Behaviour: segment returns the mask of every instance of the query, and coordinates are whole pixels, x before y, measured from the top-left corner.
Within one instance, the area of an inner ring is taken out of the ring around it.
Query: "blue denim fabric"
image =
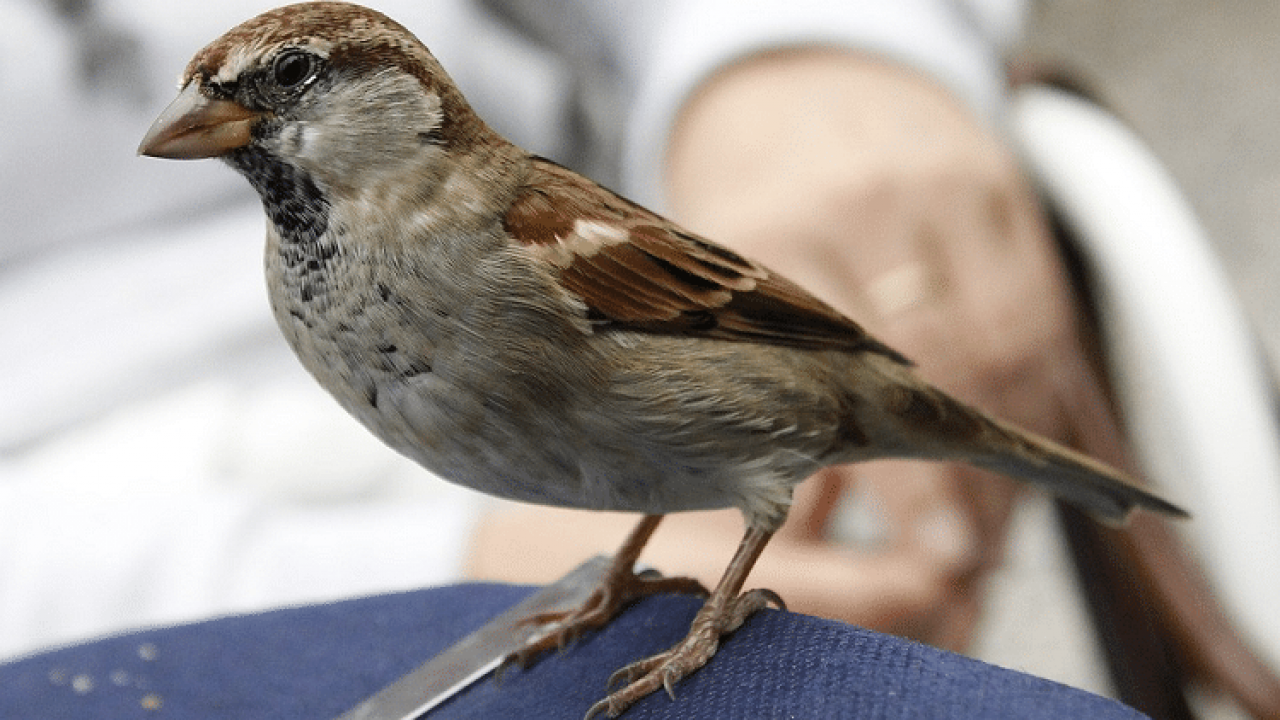
[[[64,718],[186,720],[221,718],[334,718],[530,593],[529,588],[473,584],[387,595],[143,631],[34,655],[0,667],[0,718],[54,720]],[[1106,720],[1144,717],[1123,705],[1062,685],[856,627],[768,609],[756,615],[725,641],[709,666],[678,684],[676,702],[660,691],[634,706],[625,718],[810,718],[970,720],[993,718]],[[606,679],[617,667],[671,646],[682,637],[700,602],[693,598],[658,596],[637,603],[601,632],[587,635],[561,653],[550,654],[531,667],[484,679],[438,708],[429,718],[578,718],[603,695]]]

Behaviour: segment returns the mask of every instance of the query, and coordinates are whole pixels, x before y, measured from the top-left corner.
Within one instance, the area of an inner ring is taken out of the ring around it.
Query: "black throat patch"
[[[324,293],[325,277],[330,261],[341,254],[340,248],[327,235],[330,224],[330,203],[310,175],[291,164],[254,145],[236,150],[225,157],[228,164],[246,177],[261,199],[265,212],[281,237],[280,254],[286,268],[296,274],[299,299],[306,303]]]
[[[328,200],[307,173],[254,145],[235,150],[225,157],[228,164],[246,177],[260,197],[266,213],[287,243],[301,245],[318,243],[328,228],[330,205]]]

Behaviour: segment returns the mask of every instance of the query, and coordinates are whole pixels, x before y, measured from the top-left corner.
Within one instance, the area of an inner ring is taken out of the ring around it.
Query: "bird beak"
[[[210,99],[200,93],[198,80],[192,80],[160,115],[147,132],[137,150],[140,155],[171,159],[198,159],[222,156],[235,149],[247,145],[252,139],[251,127],[260,114],[233,101]]]

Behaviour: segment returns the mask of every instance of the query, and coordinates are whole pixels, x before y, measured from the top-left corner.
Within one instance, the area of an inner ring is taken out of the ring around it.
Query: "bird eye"
[[[294,50],[282,53],[274,62],[272,70],[272,75],[277,85],[282,89],[291,90],[299,88],[314,77],[317,64],[313,55],[302,51]]]

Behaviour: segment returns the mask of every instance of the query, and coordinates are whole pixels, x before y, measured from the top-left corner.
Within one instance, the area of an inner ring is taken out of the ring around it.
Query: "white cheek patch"
[[[288,156],[293,156],[298,154],[304,143],[303,139],[304,129],[300,124],[282,124],[279,128],[275,137],[270,142],[276,146],[281,154]]]
[[[292,143],[292,154],[300,158],[314,160],[319,153],[318,148],[324,136],[323,130],[311,123],[305,122],[300,122],[293,125],[287,139],[283,134],[281,139],[285,139]]]

